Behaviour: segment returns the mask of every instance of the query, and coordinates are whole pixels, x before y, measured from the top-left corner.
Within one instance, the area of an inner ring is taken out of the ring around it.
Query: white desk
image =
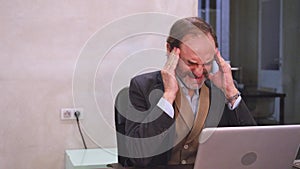
[[[115,148],[106,148],[104,149],[87,149],[67,150],[65,152],[65,169],[89,169],[94,168],[92,169],[99,168],[107,168],[106,165],[112,163],[117,163],[117,149]]]

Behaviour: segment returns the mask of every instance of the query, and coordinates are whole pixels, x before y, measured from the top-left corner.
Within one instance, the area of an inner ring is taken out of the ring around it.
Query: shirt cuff
[[[233,106],[231,103],[228,103],[228,107],[230,110],[234,110],[237,106],[238,108],[238,106],[242,99],[240,95],[236,100]]]
[[[163,110],[166,114],[172,118],[174,118],[174,111],[173,107],[167,100],[162,97],[157,104],[158,107]]]

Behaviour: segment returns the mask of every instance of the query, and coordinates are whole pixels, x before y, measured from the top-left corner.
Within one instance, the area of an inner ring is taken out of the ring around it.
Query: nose
[[[195,66],[191,67],[191,71],[194,75],[194,76],[198,77],[202,76],[203,73],[205,68],[202,64],[198,64],[200,65],[193,65]]]

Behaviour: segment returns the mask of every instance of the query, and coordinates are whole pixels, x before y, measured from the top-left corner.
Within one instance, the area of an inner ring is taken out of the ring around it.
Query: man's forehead
[[[215,53],[215,44],[213,39],[211,36],[203,34],[187,34],[182,40],[182,45],[184,45],[184,49],[188,50],[192,50],[197,56],[201,57],[201,60],[205,61],[209,61],[212,60]]]

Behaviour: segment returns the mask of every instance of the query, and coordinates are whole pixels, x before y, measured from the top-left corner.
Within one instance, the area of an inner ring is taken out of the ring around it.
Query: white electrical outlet
[[[77,111],[80,112],[79,119],[83,119],[83,114],[84,116],[83,109],[81,108],[62,108],[61,111],[61,120],[76,120],[75,112]]]

